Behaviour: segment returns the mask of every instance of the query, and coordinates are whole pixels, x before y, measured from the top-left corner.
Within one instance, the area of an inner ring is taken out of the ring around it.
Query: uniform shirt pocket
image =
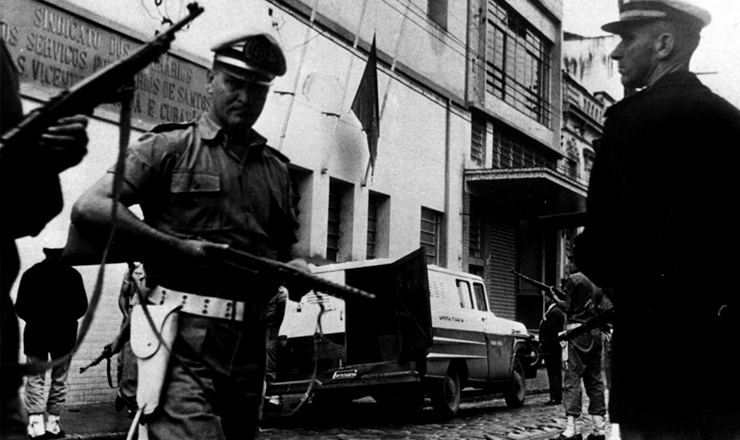
[[[167,207],[163,210],[163,217],[166,223],[179,232],[188,233],[194,233],[217,230],[221,227],[222,192],[220,179],[220,175],[198,172],[177,172],[172,174],[170,185],[170,195],[168,199]]]

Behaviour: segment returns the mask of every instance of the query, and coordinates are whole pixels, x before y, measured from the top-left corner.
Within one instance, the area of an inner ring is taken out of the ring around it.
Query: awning
[[[585,182],[577,181],[552,169],[542,167],[538,168],[489,169],[465,170],[465,181],[472,194],[479,197],[555,225],[559,228],[582,226],[582,224],[569,224],[582,222],[586,207],[587,187]],[[560,216],[567,215],[567,219]]]

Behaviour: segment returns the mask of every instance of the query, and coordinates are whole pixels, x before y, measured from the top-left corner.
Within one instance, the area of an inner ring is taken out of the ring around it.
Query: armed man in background
[[[51,219],[59,213],[64,206],[58,174],[80,162],[87,153],[87,118],[83,116],[73,116],[59,119],[55,125],[47,128],[37,141],[23,146],[23,153],[7,157],[0,153],[0,258],[2,273],[0,300],[1,323],[0,340],[1,367],[0,376],[0,439],[27,439],[27,426],[18,392],[22,382],[22,377],[18,368],[20,342],[18,321],[10,296],[10,292],[20,269],[20,262],[15,240],[27,236],[36,236]],[[4,39],[0,38],[0,134],[19,124],[23,117],[22,104],[20,100],[18,74]]]
[[[610,419],[620,425],[622,439],[740,439],[740,376],[730,354],[740,339],[740,297],[732,274],[736,272],[740,232],[733,209],[740,139],[740,111],[710,90],[689,70],[691,58],[700,41],[701,30],[712,21],[707,11],[683,0],[630,1],[621,5],[620,19],[601,28],[620,36],[621,41],[610,56],[617,61],[623,85],[641,90],[607,109],[603,140],[590,178],[587,224],[575,243],[578,266],[599,285],[614,288],[614,325]],[[709,151],[718,159],[706,166],[697,164],[697,155]]]
[[[605,388],[601,373],[602,339],[600,327],[595,328],[569,339],[565,348],[565,371],[563,395],[563,403],[567,417],[566,430],[557,437],[558,440],[582,440],[581,428],[582,396],[581,380],[583,382],[589,401],[588,413],[592,416],[592,432],[588,435],[588,440],[605,440],[605,417],[606,413]],[[566,330],[572,330],[585,324],[596,316],[595,296],[599,290],[583,273],[579,272],[571,257],[568,269],[569,273],[564,286],[565,300],[558,299],[552,291],[549,296],[566,315]]]
[[[129,148],[119,210],[118,231],[123,240],[141,250],[152,304],[186,303],[179,313],[179,327],[167,371],[159,407],[146,418],[150,439],[250,439],[258,436],[265,370],[265,324],[259,315],[264,303],[277,293],[281,281],[261,274],[250,276],[224,269],[206,256],[209,251],[231,247],[265,257],[288,262],[307,271],[305,260],[293,259],[297,225],[287,158],[269,146],[252,127],[261,114],[274,78],[286,73],[286,61],[278,42],[269,34],[247,34],[214,46],[214,62],[206,86],[212,102],[209,111],[193,122],[158,126]],[[76,202],[72,220],[78,228],[99,228],[111,225],[113,169]],[[140,203],[145,219],[139,219],[127,207]],[[303,295],[300,288],[287,286],[293,300]],[[139,376],[139,389],[143,389],[150,378]]]

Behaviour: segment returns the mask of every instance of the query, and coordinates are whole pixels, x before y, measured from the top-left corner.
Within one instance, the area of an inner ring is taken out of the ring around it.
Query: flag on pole
[[[363,129],[366,133],[368,141],[368,145],[370,156],[370,164],[374,169],[377,152],[377,146],[379,135],[379,116],[378,93],[376,44],[374,36],[367,64],[353,102],[351,108],[361,123]]]

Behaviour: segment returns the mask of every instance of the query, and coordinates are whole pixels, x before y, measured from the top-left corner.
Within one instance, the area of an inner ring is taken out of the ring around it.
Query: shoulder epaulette
[[[265,145],[266,149],[270,151],[270,153],[274,155],[281,161],[287,164],[291,162],[289,158],[282,153],[276,149],[267,145]]]
[[[150,132],[156,133],[160,133],[184,128],[196,124],[196,119],[190,121],[184,122],[176,122],[160,124],[152,128]]]

